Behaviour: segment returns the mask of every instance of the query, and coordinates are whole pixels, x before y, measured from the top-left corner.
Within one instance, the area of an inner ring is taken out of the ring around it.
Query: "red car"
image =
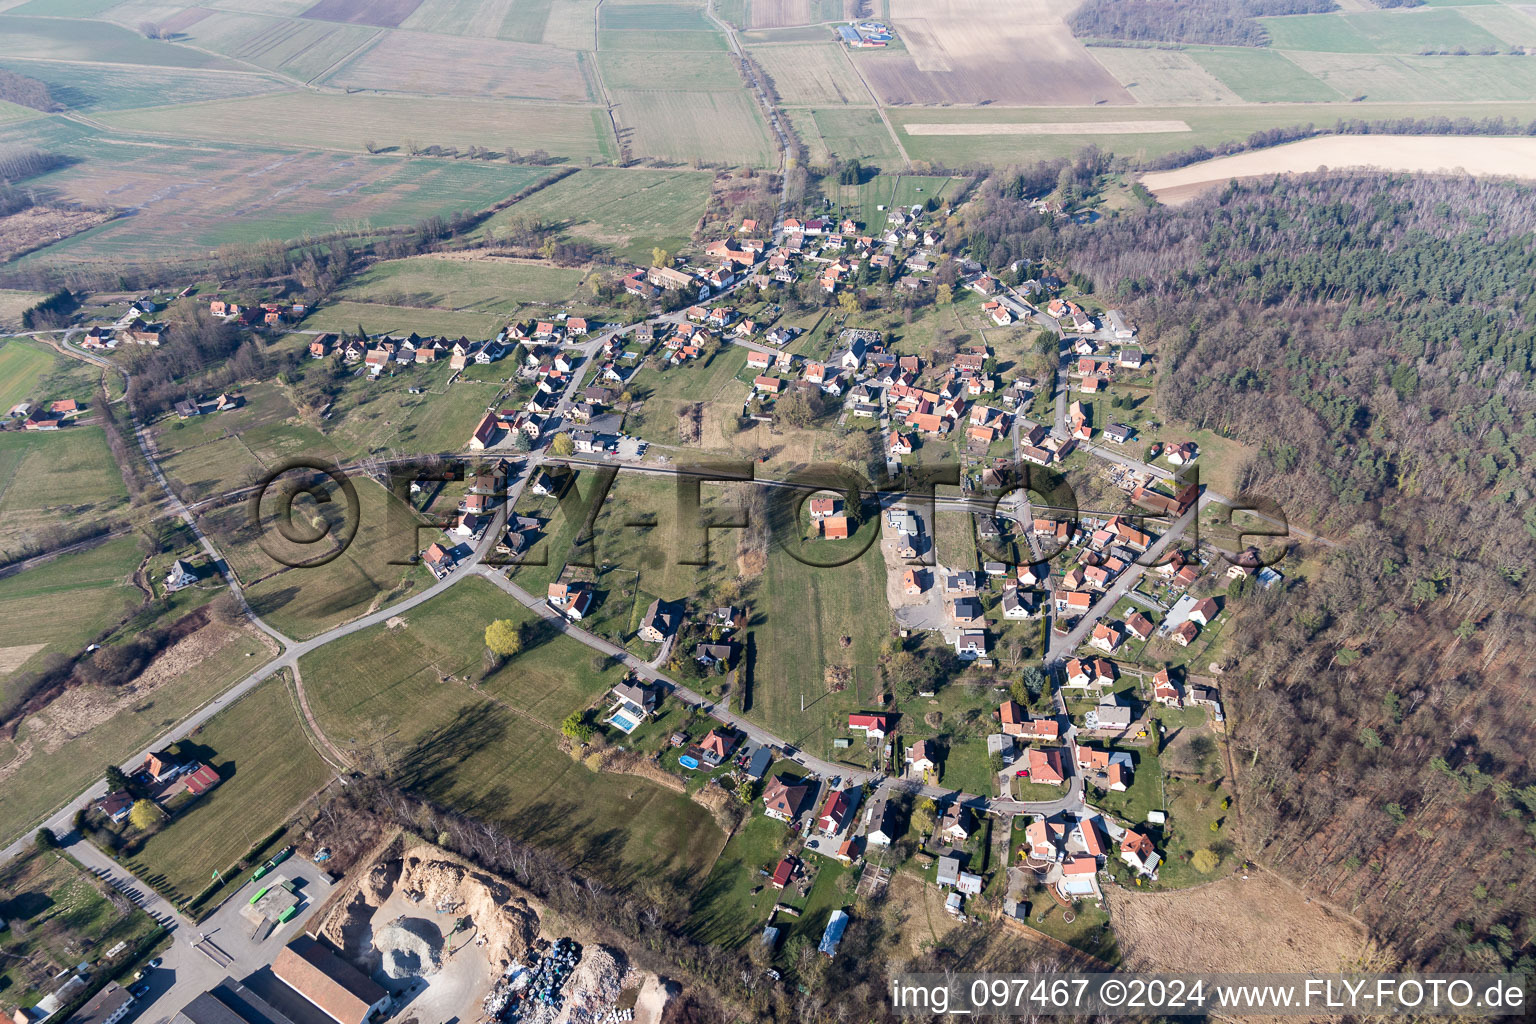
[[[1025,778],[1029,776],[1029,769],[1021,769],[1015,773],[1016,777]]]

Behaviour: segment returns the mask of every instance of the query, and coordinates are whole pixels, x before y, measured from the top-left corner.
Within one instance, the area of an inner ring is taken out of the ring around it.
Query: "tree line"
[[[1269,42],[1269,34],[1257,18],[1269,16],[1327,12],[1339,9],[1333,0],[1133,0],[1088,0],[1069,17],[1067,22],[1074,35],[1083,38],[1137,42],[1155,41],[1250,46],[1263,46]]]
[[[64,109],[52,96],[46,83],[5,69],[0,69],[0,100],[49,113]]]

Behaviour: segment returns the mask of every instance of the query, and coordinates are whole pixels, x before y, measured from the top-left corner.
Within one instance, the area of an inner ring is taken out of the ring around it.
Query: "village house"
[[[1030,781],[1037,784],[1062,785],[1066,782],[1067,773],[1062,747],[1040,748],[1031,748],[1027,752],[1027,767]]]
[[[765,787],[763,795],[765,814],[769,817],[788,823],[797,818],[810,791],[810,786],[801,781],[790,776],[780,775],[770,779]]]
[[[573,621],[580,621],[591,607],[593,593],[589,585],[580,581],[568,583],[557,582],[549,584],[547,599],[549,605]]]
[[[1172,708],[1180,708],[1183,703],[1180,689],[1171,679],[1169,671],[1166,667],[1157,672],[1153,678],[1153,700],[1159,703]]]
[[[659,598],[652,602],[646,612],[638,632],[639,638],[648,642],[659,643],[664,641],[676,632],[680,616],[672,604],[664,604]]]
[[[876,739],[883,739],[890,727],[892,716],[876,713],[850,713],[848,717],[848,727],[850,731],[864,732],[867,738]]]
[[[919,777],[926,777],[931,774],[936,777],[938,765],[933,756],[934,747],[931,741],[923,740],[909,746],[906,752],[905,760],[908,773]]]
[[[1065,670],[1066,678],[1065,685],[1070,688],[1086,689],[1092,687],[1100,687],[1112,685],[1117,677],[1114,664],[1105,658],[1094,658],[1090,659],[1072,659],[1067,662]]]
[[[827,836],[836,836],[844,830],[851,819],[858,801],[859,793],[858,789],[842,789],[829,794],[823,804],[817,820],[818,831]]]

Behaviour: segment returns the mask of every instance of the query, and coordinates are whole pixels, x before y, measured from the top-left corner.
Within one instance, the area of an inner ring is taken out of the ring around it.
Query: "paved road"
[[[1121,597],[1134,587],[1146,570],[1145,565],[1134,563],[1123,571],[1092,607],[1065,636],[1053,632],[1046,663],[1048,669],[1066,661],[1083,642],[1095,624],[1117,604]],[[1202,506],[1209,503],[1207,496],[1203,494],[1199,500],[1167,529],[1161,537],[1148,548],[1146,562],[1154,564],[1183,533],[1194,520]]]

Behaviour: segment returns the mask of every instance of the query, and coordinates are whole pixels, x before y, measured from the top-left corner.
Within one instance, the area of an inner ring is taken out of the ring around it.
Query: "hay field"
[[[353,331],[360,323],[368,333],[392,333],[404,335],[414,332],[424,335],[465,336],[477,340],[493,338],[506,324],[508,317],[498,314],[458,312],[341,300],[328,302],[303,321],[307,329]]]
[[[764,121],[754,100],[743,91],[713,93],[613,90],[617,116],[636,154],[685,163],[692,159],[726,164],[775,165],[776,161]]]
[[[1246,880],[1239,874],[1197,888],[1161,893],[1121,890],[1110,904],[1111,921],[1123,956],[1123,967],[1129,971],[1294,972],[1349,970],[1370,949],[1369,935],[1361,925],[1319,902],[1307,901],[1304,894],[1265,870],[1251,872]]]
[[[1536,47],[1536,17],[1532,17],[1530,6],[1515,9],[1498,3],[1488,5],[1462,8],[1457,11],[1464,18],[1493,34],[1512,46]]]
[[[727,91],[743,89],[743,82],[732,58],[726,52],[688,53],[659,53],[628,51],[604,51],[597,54],[597,62],[604,82],[610,90],[639,90],[662,89],[682,91]]]
[[[1536,61],[1524,56],[1400,56],[1357,54],[1297,52],[1288,55],[1296,64],[1343,97],[1392,102],[1517,101],[1536,96]]]
[[[489,99],[535,99],[568,102],[591,102],[596,91],[576,53],[558,48],[490,39],[431,36],[406,32],[391,32],[325,77],[326,84],[340,88]]]
[[[56,100],[77,111],[95,111],[191,103],[270,93],[287,87],[281,80],[263,74],[235,72],[211,72],[164,68],[139,68],[125,74],[122,68],[75,63],[0,58],[0,68],[45,82]]]
[[[1019,0],[1004,13],[984,0],[890,0],[889,13],[905,51],[855,51],[852,57],[884,104],[975,104],[989,101],[1017,105],[1069,105],[1130,104],[1136,101],[1069,31],[1062,18],[1072,5],[1056,0]]]
[[[532,0],[546,11],[536,19],[521,19],[519,23],[525,34],[515,37],[571,49],[592,51],[597,48],[595,18],[593,17],[591,0]],[[535,29],[540,32],[540,39],[530,38]]]
[[[571,158],[594,157],[608,160],[614,153],[612,134],[600,109],[592,108],[430,98],[331,94],[303,91],[205,104],[186,111],[186,116],[168,120],[161,111],[127,111],[99,117],[101,122],[128,130],[219,141],[227,137],[227,124],[241,124],[241,140],[247,144],[337,150],[363,156],[363,142],[372,139],[382,146],[402,153],[407,140],[414,139],[421,145],[484,146],[500,152],[509,146],[524,153],[540,149]]]
[[[19,326],[22,315],[26,310],[46,297],[43,293],[0,289],[0,326]],[[7,403],[0,398],[0,412],[9,409],[14,402]],[[0,379],[10,384],[9,374],[0,372]]]
[[[1185,53],[1201,67],[1223,83],[1239,97],[1246,102],[1324,102],[1341,100],[1346,98],[1302,69],[1285,55],[1269,49],[1244,47],[1189,49]]]
[[[690,238],[706,207],[714,174],[685,170],[619,169],[585,169],[531,195],[493,217],[484,231],[494,238],[500,226],[512,219],[536,218],[557,226],[562,234],[608,247],[621,257],[649,262],[651,248],[658,245],[673,252]]]
[[[754,47],[749,51],[771,80],[783,103],[791,105],[866,104],[872,102],[872,97],[848,61],[841,45],[835,42],[809,45],[779,45]]]
[[[1536,137],[1457,137],[1453,140],[1432,136],[1371,136],[1325,136],[1272,148],[1208,160],[1171,171],[1143,174],[1142,183],[1162,201],[1175,205],[1232,178],[1261,177],[1283,173],[1305,173],[1322,168],[1366,167],[1413,173],[1465,173],[1478,176],[1536,179]]]
[[[219,11],[188,25],[183,31],[191,45],[279,72],[301,82],[308,82],[320,76],[339,60],[379,35],[380,29],[362,25],[350,25],[331,22],[276,18]],[[177,47],[195,53],[187,47]]]
[[[424,0],[415,10],[399,24],[399,28],[417,32],[468,36],[481,39],[500,38],[502,26],[513,9],[528,6],[523,0]]]
[[[1187,53],[1181,51],[1118,47],[1094,47],[1089,52],[1142,104],[1151,106],[1240,102],[1240,98],[1235,92],[1209,73]]]

